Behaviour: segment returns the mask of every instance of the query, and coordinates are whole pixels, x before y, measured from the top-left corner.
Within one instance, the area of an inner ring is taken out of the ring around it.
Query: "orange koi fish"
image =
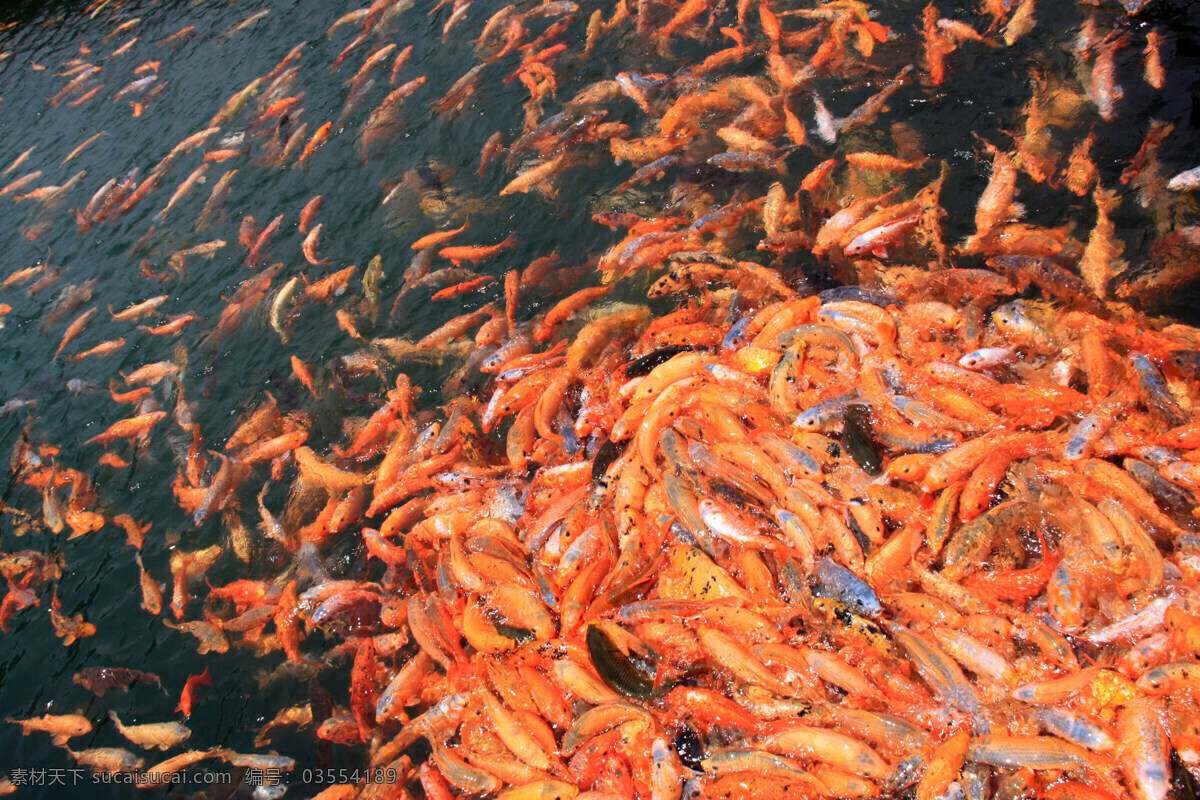
[[[447,247],[439,251],[440,256],[449,260],[457,267],[464,262],[478,263],[491,258],[503,251],[514,247],[519,243],[515,231],[499,244],[487,246],[469,246]]]

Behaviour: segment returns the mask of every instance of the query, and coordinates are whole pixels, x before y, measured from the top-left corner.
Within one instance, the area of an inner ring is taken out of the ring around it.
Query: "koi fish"
[[[464,262],[478,263],[490,259],[502,251],[515,247],[518,243],[516,233],[512,233],[499,244],[487,246],[459,246],[442,248],[439,252],[440,256],[449,260],[457,267]]]
[[[64,746],[69,739],[84,735],[92,731],[92,724],[87,718],[80,715],[70,714],[68,715],[45,715],[39,718],[24,720],[18,720],[11,717],[6,721],[20,724],[24,735],[37,731],[51,733],[55,746]]]
[[[164,411],[156,411],[116,422],[103,432],[86,441],[85,444],[98,443],[105,445],[119,438],[126,438],[133,439],[143,436],[159,422],[168,415]]]

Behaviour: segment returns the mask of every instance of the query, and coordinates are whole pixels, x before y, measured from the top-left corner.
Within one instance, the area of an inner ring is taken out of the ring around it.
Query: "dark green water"
[[[328,66],[358,31],[350,25],[326,37],[331,23],[355,5],[310,2],[128,3],[88,13],[81,4],[7,4],[0,11],[16,24],[0,36],[0,169],[35,144],[31,157],[0,184],[35,168],[45,173],[38,185],[60,184],[81,169],[88,172],[58,210],[40,216],[29,202],[0,198],[0,278],[41,261],[62,269],[59,282],[31,296],[24,285],[0,291],[0,301],[13,306],[0,331],[0,400],[36,400],[36,406],[0,416],[0,452],[8,453],[27,424],[31,442],[61,447],[55,461],[91,475],[105,516],[124,512],[153,525],[141,554],[159,582],[169,582],[169,550],[229,543],[219,517],[196,529],[169,489],[189,440],[168,419],[128,470],[96,466],[102,448],[83,442],[130,412],[106,397],[109,379],[147,363],[188,356],[181,383],[210,449],[219,449],[241,413],[271,392],[284,407],[311,415],[310,445],[319,452],[341,438],[341,419],[373,411],[331,391],[314,402],[291,376],[289,356],[300,356],[327,382],[331,360],[364,349],[334,323],[333,310],[358,301],[362,271],[374,254],[383,256],[383,309],[376,324],[362,323],[366,337],[421,337],[452,317],[502,297],[502,282],[456,300],[433,304],[423,292],[389,315],[416,238],[470,220],[462,243],[492,244],[515,230],[521,244],[480,269],[498,277],[554,250],[568,266],[613,243],[617,236],[590,219],[629,171],[597,147],[572,168],[553,201],[532,193],[497,197],[512,175],[495,163],[478,179],[479,148],[495,130],[509,143],[522,132],[526,91],[519,81],[501,82],[518,63],[513,55],[485,70],[482,89],[461,113],[441,119],[429,108],[478,59],[470,43],[501,2],[475,0],[463,22],[441,40],[450,7],[428,16],[429,3],[404,11],[382,38],[372,38],[335,72]],[[71,741],[74,749],[128,746],[106,719],[110,709],[137,723],[170,720],[185,679],[208,666],[214,679],[189,722],[192,746],[254,751],[255,731],[281,709],[310,700],[307,677],[255,680],[284,661],[279,651],[262,658],[241,650],[197,656],[193,637],[176,632],[141,609],[134,552],[114,525],[72,541],[41,526],[39,493],[6,477],[4,504],[33,514],[29,525],[15,513],[0,515],[0,549],[57,554],[67,567],[56,588],[65,614],[82,613],[98,632],[64,648],[49,622],[50,585],[37,590],[41,606],[16,613],[10,633],[0,635],[0,718],[81,712],[96,724],[93,733]],[[972,230],[974,205],[991,168],[971,133],[1002,144],[1029,96],[1031,66],[1070,76],[1072,41],[1084,14],[1070,4],[1045,1],[1038,6],[1038,27],[1014,48],[964,47],[951,58],[951,79],[940,89],[919,86],[903,91],[877,124],[831,146],[818,143],[789,155],[789,187],[823,158],[885,142],[898,122],[918,130],[927,155],[952,167],[943,198],[948,238],[957,242]],[[105,181],[139,167],[142,179],[177,142],[204,128],[227,98],[278,63],[300,42],[305,45],[291,94],[304,97],[290,124],[335,122],[330,139],[305,168],[260,166],[261,142],[249,131],[250,154],[210,166],[207,180],[158,223],[153,220],[177,186],[223,136],[243,131],[252,115],[245,112],[201,148],[180,158],[160,188],[125,217],[80,231],[71,217]],[[1096,153],[1104,184],[1112,187],[1154,117],[1177,126],[1160,154],[1167,175],[1195,166],[1200,18],[1187,3],[1160,3],[1137,21],[1098,11],[1107,26],[1123,25],[1136,33],[1152,21],[1164,30],[1169,83],[1160,93],[1141,83],[1139,47],[1118,54],[1118,78],[1126,93],[1115,122],[1095,125],[1102,135]],[[286,346],[268,325],[265,303],[217,345],[205,340],[227,299],[249,275],[236,239],[244,213],[263,223],[284,213],[284,226],[270,244],[267,263],[284,262],[271,292],[294,274],[317,278],[353,263],[360,266],[344,301],[302,309]],[[74,362],[52,357],[72,312],[43,332],[41,325],[64,287],[95,279],[93,305],[121,308],[156,294],[171,295],[158,316],[193,312],[203,318],[176,338],[154,337],[100,314],[66,354],[124,335],[128,343],[117,355]],[[404,129],[363,157],[358,138],[370,111],[390,89],[388,59],[359,109],[343,116],[348,81],[371,50],[387,41],[415,48],[399,80],[425,75],[428,81],[403,106]],[[624,69],[667,73],[724,45],[681,41],[669,60],[627,30],[604,37],[591,59],[560,62],[558,97],[543,109],[549,116],[579,89]],[[876,18],[898,37],[875,56],[876,73],[820,78],[815,87],[837,116],[850,112],[901,66],[920,59],[919,4],[880,3]],[[18,725],[0,725],[0,774],[75,766],[44,734],[21,735]],[[299,763],[286,783],[299,784],[302,767],[361,767],[364,750],[335,746],[322,756],[310,731],[282,731],[269,746]],[[1077,219],[1082,239],[1095,218],[1090,200],[1021,184],[1029,220],[1048,227]],[[72,682],[72,674],[88,666],[130,666],[159,674],[167,692],[141,685],[98,698]],[[1150,213],[1127,200],[1117,218],[1133,270],[1153,269],[1148,248],[1157,231]],[[77,108],[47,102],[70,78],[58,76],[77,57],[102,65],[100,95]],[[150,258],[160,270],[170,252],[217,238],[230,243],[211,260],[190,258],[184,271],[161,283],[139,276],[139,259]],[[157,83],[165,87],[139,118],[112,96],[149,60],[161,61]],[[300,209],[314,194],[323,194],[321,254],[334,262],[320,269],[304,262],[297,226]],[[283,567],[263,545],[246,565],[227,552],[209,574],[215,586],[242,577],[271,577]],[[447,401],[440,389],[456,365],[389,365],[389,381],[403,368],[422,389],[426,409]],[[216,224],[197,233],[195,220],[217,178],[232,167],[238,170]],[[127,797],[136,790],[80,785],[21,788],[20,797]],[[335,574],[357,575],[364,562],[352,542],[334,542],[328,553]],[[319,677],[339,702],[345,703],[349,664],[344,658]],[[612,103],[608,119],[641,128],[645,117],[628,101]],[[565,39],[578,51],[589,14],[602,4],[584,1]],[[519,315],[531,320],[569,286],[533,295]],[[257,478],[239,492],[243,518],[254,527]],[[416,169],[423,177],[387,207],[380,204],[393,185]],[[971,6],[942,3],[941,13],[983,26]],[[817,285],[828,277],[810,258],[791,262]],[[649,213],[663,206],[661,182],[642,193]],[[1166,310],[1196,321],[1187,296],[1176,296]],[[65,166],[59,165],[70,151],[100,130],[106,133]],[[145,252],[128,257],[152,223],[158,227]],[[171,45],[156,43],[188,25],[195,34]],[[268,492],[268,507],[281,508],[287,483]],[[262,10],[269,14],[236,33],[230,28]],[[139,17],[131,31],[104,40],[119,24]],[[310,797],[315,787],[296,786],[287,796]],[[771,183],[764,177],[738,177],[737,185]],[[135,35],[138,39],[125,54],[109,57]],[[762,59],[750,59],[744,71],[760,72]],[[304,646],[319,651],[319,635]]]

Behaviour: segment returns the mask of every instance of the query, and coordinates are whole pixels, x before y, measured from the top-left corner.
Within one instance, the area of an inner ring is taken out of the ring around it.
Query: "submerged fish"
[[[1157,97],[1187,82],[1186,47],[1168,17],[1138,17],[1142,4],[983,2],[976,16],[923,4],[625,3],[584,10],[572,0],[506,6],[440,2],[409,26],[409,0],[375,2],[322,23],[333,50],[288,42],[288,54],[225,87],[223,70],[203,76],[220,103],[164,107],[171,60],[202,22],[146,45],[127,6],[100,0],[64,29],[104,25],[56,66],[17,35],[5,39],[3,58],[53,70],[53,92],[8,95],[13,112],[67,138],[14,146],[1,193],[22,219],[10,226],[64,259],[50,268],[50,251],[35,265],[17,256],[0,286],[14,381],[26,359],[83,349],[28,387],[10,387],[0,415],[21,412],[2,517],[32,549],[0,554],[0,630],[26,638],[45,612],[62,642],[147,638],[83,600],[64,570],[138,569],[142,608],[163,615],[166,561],[172,613],[162,621],[195,653],[175,709],[188,717],[254,671],[219,669],[233,649],[264,665],[258,687],[308,680],[306,699],[265,710],[256,748],[283,726],[317,747],[242,754],[213,741],[144,770],[144,759],[116,747],[67,752],[100,773],[135,773],[140,786],[166,782],[205,759],[266,774],[329,765],[333,743],[371,773],[326,789],[331,796],[387,792],[433,797],[1162,797],[1184,785],[1195,752],[1200,330],[1163,316],[1163,301],[1186,306],[1200,233],[1179,106]],[[207,44],[230,65],[239,49],[270,51],[298,20],[254,9]],[[110,711],[117,733],[142,748],[174,749],[200,737],[179,721],[127,726]],[[83,667],[73,681],[99,696],[159,677],[120,667]],[[22,720],[25,732],[49,731],[61,745],[92,730],[82,715]],[[441,31],[454,71],[417,70],[423,51],[404,37]],[[235,160],[209,191],[193,225],[177,211],[208,180],[209,164]],[[76,106],[110,96],[105,131],[88,130]],[[115,558],[88,562],[88,540],[110,535]],[[371,242],[381,194],[392,250]],[[396,247],[411,251],[407,269],[393,263]]]
[[[172,722],[145,724],[127,726],[122,723],[115,711],[109,710],[109,717],[114,723],[119,733],[131,742],[143,748],[157,748],[164,751],[171,749],[191,737],[191,731],[180,723]]]
[[[113,688],[117,688],[124,692],[132,685],[138,683],[154,684],[161,689],[162,685],[160,678],[152,673],[126,668],[102,667],[88,667],[73,675],[73,682],[80,685],[102,698],[106,691]]]

